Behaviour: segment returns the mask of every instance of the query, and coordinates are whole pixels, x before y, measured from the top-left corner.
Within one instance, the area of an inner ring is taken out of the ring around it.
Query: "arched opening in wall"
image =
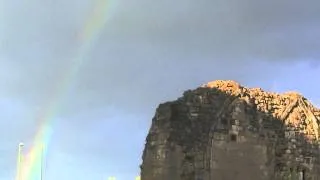
[[[230,139],[232,142],[236,142],[237,140],[237,135],[236,134],[232,134],[230,135]]]

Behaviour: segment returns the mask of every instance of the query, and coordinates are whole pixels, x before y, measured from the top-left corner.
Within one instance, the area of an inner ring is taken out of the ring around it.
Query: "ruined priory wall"
[[[166,179],[175,180],[220,180],[224,179],[229,180],[266,179],[316,179],[319,174],[319,160],[317,138],[319,111],[313,107],[300,95],[289,93],[281,96],[273,93],[267,93],[259,89],[246,89],[235,83],[218,82],[212,85],[185,92],[184,96],[175,101],[161,104],[158,108],[152,122],[143,155],[143,163],[141,167],[141,180],[162,180]]]

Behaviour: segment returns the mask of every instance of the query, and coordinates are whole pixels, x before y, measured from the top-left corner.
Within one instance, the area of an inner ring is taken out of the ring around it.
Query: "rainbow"
[[[82,65],[86,59],[86,55],[90,50],[95,41],[99,36],[99,35],[107,21],[107,17],[110,17],[110,8],[114,6],[115,0],[95,0],[94,5],[93,11],[90,17],[85,22],[84,28],[79,31],[79,35],[77,40],[79,41],[79,47],[76,55],[64,72],[57,79],[58,81],[53,85],[54,87],[50,93],[50,98],[47,103],[45,103],[43,107],[45,107],[41,114],[37,118],[39,128],[34,138],[32,146],[23,157],[21,173],[21,180],[32,180],[41,179],[42,174],[41,169],[42,163],[47,153],[49,143],[52,136],[54,124],[54,118],[59,110],[59,106],[65,95],[69,90],[79,71]]]

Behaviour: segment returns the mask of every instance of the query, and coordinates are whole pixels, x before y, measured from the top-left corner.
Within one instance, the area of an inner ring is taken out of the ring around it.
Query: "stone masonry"
[[[141,172],[141,180],[320,180],[319,143],[318,145],[319,131],[320,110],[315,108],[308,100],[298,93],[292,92],[281,94],[266,92],[259,88],[246,88],[233,81],[223,81],[219,80],[208,83],[194,90],[185,91],[183,96],[174,101],[164,103],[159,105],[152,120],[152,124],[147,137],[142,159]]]

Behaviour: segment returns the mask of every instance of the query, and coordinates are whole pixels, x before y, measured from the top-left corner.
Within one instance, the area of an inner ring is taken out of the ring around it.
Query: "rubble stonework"
[[[183,96],[174,101],[164,103],[159,105],[152,120],[152,124],[147,137],[142,159],[141,172],[141,180],[287,180],[313,180],[320,179],[319,152],[319,131],[320,110],[315,108],[308,100],[298,93],[292,92],[281,94],[266,92],[259,88],[246,88],[233,81],[219,81],[208,83],[194,90],[185,91]]]

